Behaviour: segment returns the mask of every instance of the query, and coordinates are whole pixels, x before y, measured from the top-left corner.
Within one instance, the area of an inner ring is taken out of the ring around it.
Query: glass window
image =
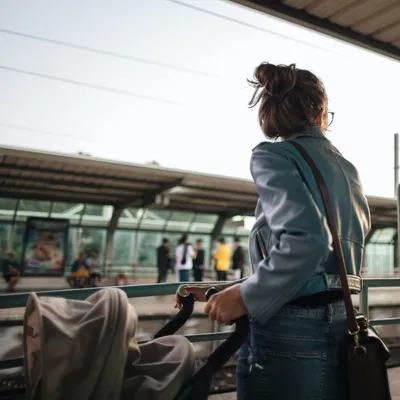
[[[18,209],[17,214],[20,217],[26,217],[24,218],[31,216],[48,218],[49,214],[51,201],[24,200],[20,200]]]
[[[84,204],[80,203],[56,202],[54,202],[51,217],[52,218],[68,219],[71,225],[76,225],[80,222],[80,217],[84,207]]]
[[[0,224],[0,257],[1,259],[6,258],[6,254],[8,250],[8,245],[9,237],[11,226],[10,224]]]
[[[394,252],[395,250],[394,245],[389,244],[375,243],[369,243],[366,247],[364,263],[363,270],[363,276],[392,276],[394,272]]]
[[[223,226],[221,234],[222,236],[227,235],[235,235],[236,233],[237,227],[228,223]]]
[[[107,227],[111,218],[113,210],[113,207],[109,206],[96,205],[90,204],[86,204],[86,205],[82,219],[82,225],[87,224],[103,227]]]
[[[100,261],[104,264],[104,260],[106,247],[106,229],[102,229],[90,228],[82,227],[80,241],[79,251],[84,251],[89,257],[93,250],[98,252]],[[76,258],[77,251],[74,255]]]
[[[140,229],[144,229],[160,231],[164,230],[166,222],[170,215],[170,211],[164,210],[147,209],[143,209],[138,212],[140,218],[144,212],[142,220],[140,224]]]
[[[218,219],[218,215],[210,214],[197,214],[190,228],[190,232],[198,232],[211,233]]]
[[[22,259],[23,246],[25,235],[25,230],[26,224],[24,223],[18,223],[17,225],[16,223],[13,239],[12,249],[15,253],[17,261],[21,261]]]
[[[134,208],[127,208],[122,211],[120,218],[119,218],[117,227],[122,227],[131,229],[135,229],[140,221],[140,217],[141,213],[140,209]]]
[[[194,213],[184,212],[172,212],[172,214],[170,220],[168,221],[166,230],[169,231],[187,232],[189,228],[189,226],[194,217]]]
[[[138,248],[139,252],[138,263],[143,266],[156,266],[156,250],[161,244],[163,236],[161,233],[158,233],[141,231],[138,235]]]
[[[243,226],[241,227],[237,227],[236,232],[235,230],[235,235],[240,236],[249,236],[250,231],[246,228],[248,227]]]
[[[117,265],[133,265],[133,251],[134,247],[135,231],[128,231],[118,230],[114,233],[113,244],[112,266]]]
[[[108,206],[96,205],[90,204],[86,204],[85,213],[84,211],[84,216],[103,216],[105,212],[105,208],[111,208],[111,210],[108,212],[112,213],[112,208],[113,207]]]
[[[63,214],[68,216],[69,215],[80,215],[84,206],[82,203],[61,202],[55,202],[54,201],[52,214]]]
[[[394,228],[389,227],[387,228],[379,229],[375,230],[371,237],[369,241],[369,243],[392,243],[394,236],[396,233],[396,229]]]
[[[18,200],[14,199],[0,198],[0,218],[8,220],[12,220],[14,213],[15,208],[17,201]]]

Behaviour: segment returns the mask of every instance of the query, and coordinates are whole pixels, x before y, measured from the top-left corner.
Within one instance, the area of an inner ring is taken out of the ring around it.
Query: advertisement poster
[[[67,254],[69,221],[64,219],[36,218],[28,218],[26,228],[23,252],[23,274],[29,276],[62,276],[64,273],[64,268]]]

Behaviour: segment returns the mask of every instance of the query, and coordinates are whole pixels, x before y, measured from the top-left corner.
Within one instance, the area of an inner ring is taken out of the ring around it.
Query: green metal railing
[[[151,284],[141,285],[123,286],[118,288],[126,293],[129,298],[148,297],[168,295],[173,295],[181,284],[178,283],[164,283],[160,284]],[[368,316],[369,312],[369,288],[376,288],[400,287],[400,278],[383,278],[379,279],[371,278],[365,278],[363,281],[363,289],[360,295],[360,301],[359,308],[361,312]],[[85,289],[58,290],[50,291],[43,291],[37,292],[37,296],[43,296],[62,297],[67,299],[84,300],[89,296],[102,288],[89,288]],[[29,293],[23,293],[19,294],[8,294],[0,295],[0,309],[8,309],[20,307],[25,307]],[[213,333],[193,334],[185,335],[186,338],[192,342],[201,342],[223,340],[229,336],[231,332],[215,332]],[[19,367],[23,365],[23,358],[14,358],[16,359],[0,360],[0,370],[10,368]],[[371,325],[391,325],[400,323],[400,317],[398,318],[391,318],[370,320]],[[210,282],[211,285],[216,282]]]
[[[379,288],[400,287],[400,278],[363,278],[363,289],[360,294],[359,301],[359,311],[368,317],[369,315],[369,288]],[[398,318],[391,318],[377,319],[373,319],[369,321],[371,325],[375,326],[380,325],[387,325],[400,324],[400,317]]]
[[[160,284],[150,284],[142,285],[120,286],[118,288],[125,292],[129,298],[148,297],[171,295],[175,294],[178,288],[182,284],[178,283],[162,283]],[[40,297],[62,297],[67,299],[84,300],[89,296],[97,291],[103,289],[100,287],[95,288],[77,289],[64,290],[40,291],[35,293]],[[22,307],[26,305],[30,293],[19,293],[15,294],[8,294],[0,295],[0,309],[8,309]],[[197,334],[189,334],[185,336],[191,343],[224,340],[232,333],[228,332],[220,332]],[[23,358],[15,358],[13,359],[0,360],[0,370],[5,369],[19,367],[23,365]],[[212,285],[218,282],[208,282]],[[141,344],[147,341],[142,341]]]

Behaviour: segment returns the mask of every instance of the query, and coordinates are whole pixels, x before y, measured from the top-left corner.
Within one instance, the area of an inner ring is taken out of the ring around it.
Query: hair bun
[[[272,100],[280,100],[295,87],[297,79],[296,78],[296,64],[290,64],[289,66],[283,65],[276,65],[269,63],[262,63],[255,71],[254,77],[256,86],[264,88],[264,96],[265,94]]]
[[[251,86],[255,88],[253,95],[249,103],[249,107],[255,107],[260,101],[259,116],[259,124],[265,135],[269,138],[274,139],[280,137],[285,138],[289,137],[295,132],[303,132],[316,124],[316,118],[327,106],[327,96],[322,82],[310,71],[301,69],[297,69],[295,64],[285,65],[276,65],[268,63],[263,63],[254,70],[254,78],[248,81]]]

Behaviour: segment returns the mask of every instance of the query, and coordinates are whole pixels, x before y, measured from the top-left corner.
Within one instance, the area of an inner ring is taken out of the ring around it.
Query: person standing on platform
[[[349,290],[356,295],[362,290],[361,268],[364,256],[365,242],[371,227],[370,212],[357,169],[336,148],[325,135],[335,115],[328,108],[328,98],[322,81],[310,71],[297,68],[295,64],[281,65],[262,63],[256,68],[251,85],[256,89],[249,104],[253,107],[259,104],[259,123],[267,140],[253,149],[250,168],[259,196],[255,214],[256,220],[250,233],[249,250],[252,267],[252,276],[232,284],[212,285],[219,291],[208,300],[205,311],[214,322],[228,324],[246,314],[250,317],[250,337],[242,344],[237,363],[236,383],[238,400],[272,399],[287,400],[341,400],[349,398],[347,349],[349,337],[349,331],[340,273],[344,266]],[[206,294],[211,285],[188,285],[184,294],[192,293],[197,301],[206,301]],[[307,163],[315,164],[316,171]]]
[[[245,257],[244,251],[242,246],[240,244],[240,239],[241,238],[237,237],[234,240],[234,247],[235,249],[232,258],[232,270],[234,271],[235,275],[235,280],[244,278]]]
[[[218,281],[227,281],[227,272],[230,266],[231,252],[228,245],[225,243],[225,239],[221,238],[219,241],[219,246],[217,250],[213,256],[216,264],[217,278]]]
[[[192,245],[188,241],[187,235],[184,235],[181,240],[181,244],[177,247],[175,252],[176,264],[176,269],[178,274],[178,278],[179,282],[186,282],[190,281],[190,272],[193,267],[193,258],[195,257],[195,253]]]
[[[19,279],[20,275],[20,266],[15,259],[15,254],[12,250],[7,253],[7,258],[3,260],[2,265],[3,278],[7,282],[8,286],[8,290],[11,292],[15,290],[15,287]]]
[[[204,270],[205,266],[205,251],[202,246],[203,246],[203,241],[199,238],[196,243],[196,256],[193,261],[193,273],[194,281],[203,281]]]
[[[87,264],[88,264],[90,277],[89,278],[90,282],[89,282],[91,286],[96,286],[97,282],[101,282],[101,266],[99,258],[98,251],[97,250],[93,250],[89,259],[88,257]]]
[[[169,240],[166,238],[164,238],[162,244],[162,245],[157,248],[157,258],[158,278],[157,283],[163,283],[167,281],[167,276],[168,270],[171,264],[170,250],[169,245]]]
[[[88,282],[90,274],[89,269],[87,262],[86,254],[84,252],[80,252],[77,259],[74,262],[71,269],[71,273],[67,280],[71,287],[76,288],[82,288],[86,286]]]

